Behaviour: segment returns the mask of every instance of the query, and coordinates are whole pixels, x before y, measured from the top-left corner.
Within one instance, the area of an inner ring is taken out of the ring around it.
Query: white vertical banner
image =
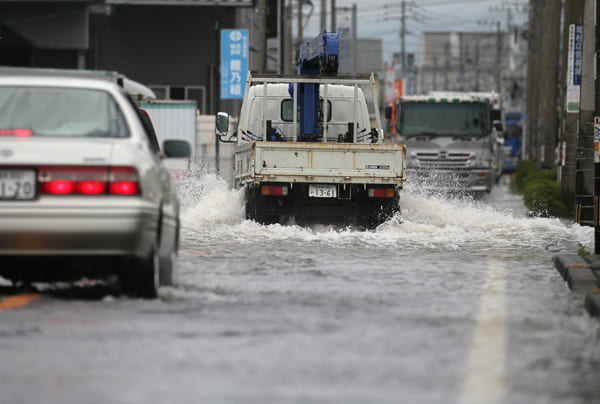
[[[580,93],[581,75],[582,61],[583,39],[583,25],[579,24],[570,24],[569,27],[568,54],[566,84],[567,82],[566,106],[566,111],[570,113],[578,113],[580,108]]]

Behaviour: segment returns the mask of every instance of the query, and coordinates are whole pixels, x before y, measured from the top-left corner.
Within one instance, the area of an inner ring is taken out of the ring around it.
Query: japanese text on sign
[[[239,99],[243,98],[248,67],[248,30],[242,29],[237,30],[221,30],[221,99]]]
[[[583,26],[578,24],[570,24],[569,29],[568,56],[567,71],[567,76],[566,80],[567,84],[567,91],[566,108],[567,112],[578,113],[579,111],[581,77],[583,41]]]

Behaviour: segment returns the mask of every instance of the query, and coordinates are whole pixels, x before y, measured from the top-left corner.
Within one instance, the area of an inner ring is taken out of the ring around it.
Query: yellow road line
[[[13,309],[21,307],[26,305],[32,301],[39,299],[42,295],[34,293],[30,293],[28,294],[24,294],[7,297],[1,300],[0,301],[0,311]]]
[[[477,403],[502,403],[504,398],[506,370],[505,364],[506,352],[506,289],[505,266],[502,261],[491,259],[488,263],[489,267],[481,296],[479,310],[476,318],[477,322],[470,348],[466,375],[461,398],[459,402],[464,404]]]

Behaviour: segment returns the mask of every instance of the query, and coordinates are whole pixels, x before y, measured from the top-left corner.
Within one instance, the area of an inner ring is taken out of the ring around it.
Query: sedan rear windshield
[[[11,131],[25,131],[33,136],[96,137],[128,137],[129,133],[123,116],[113,97],[107,92],[101,90],[45,87],[14,87],[0,86],[0,133],[11,133]]]

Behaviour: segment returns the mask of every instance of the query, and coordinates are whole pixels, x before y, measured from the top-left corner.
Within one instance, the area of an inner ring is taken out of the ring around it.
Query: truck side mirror
[[[225,112],[218,112],[216,118],[216,130],[220,135],[224,135],[227,134],[228,130],[229,120],[229,115]]]
[[[232,143],[238,141],[233,139],[233,135],[226,139],[224,138],[228,132],[229,121],[229,117],[228,113],[224,112],[218,112],[216,116],[215,125],[215,132],[219,141],[226,143]]]

